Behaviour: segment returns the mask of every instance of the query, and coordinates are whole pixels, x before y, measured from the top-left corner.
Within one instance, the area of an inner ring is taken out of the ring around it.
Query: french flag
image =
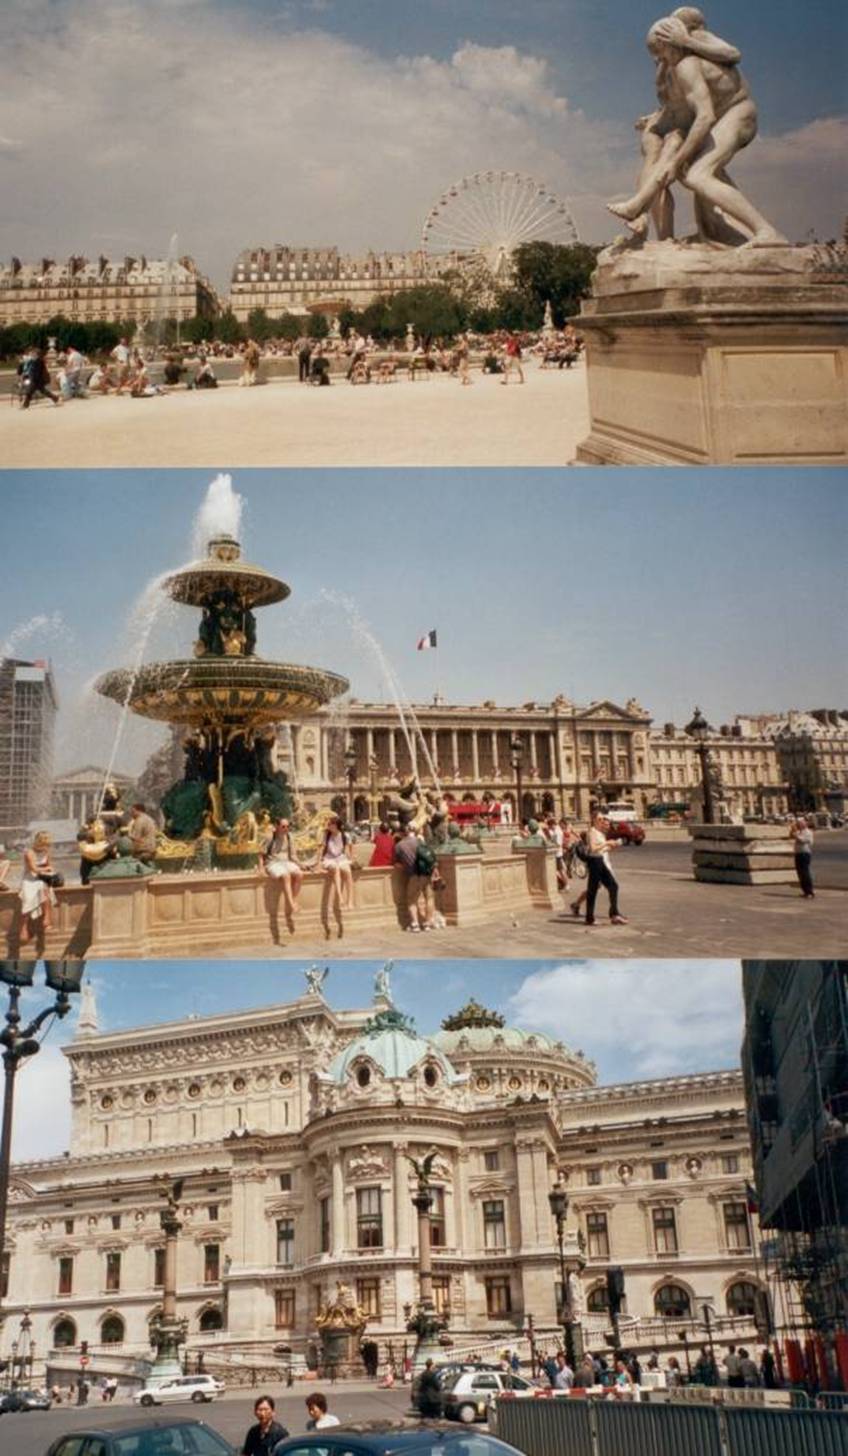
[[[433,629],[417,641],[417,650],[420,651],[434,649],[437,647],[437,631]]]

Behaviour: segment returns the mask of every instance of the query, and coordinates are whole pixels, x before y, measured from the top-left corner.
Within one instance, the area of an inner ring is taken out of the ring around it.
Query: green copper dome
[[[462,1080],[433,1039],[422,1036],[416,1030],[412,1020],[391,1006],[377,1013],[366,1025],[362,1033],[351,1042],[331,1061],[322,1080],[331,1080],[340,1086],[350,1078],[351,1070],[358,1061],[369,1062],[377,1067],[389,1079],[407,1079],[424,1062],[438,1068],[448,1085],[454,1085]]]

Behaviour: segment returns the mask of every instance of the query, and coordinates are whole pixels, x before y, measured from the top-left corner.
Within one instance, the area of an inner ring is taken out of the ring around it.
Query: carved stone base
[[[692,828],[694,877],[697,881],[746,885],[769,884],[790,884],[795,882],[794,851],[785,826],[751,825],[699,825]]]
[[[725,249],[671,242],[614,246],[603,252],[576,325],[586,342],[591,431],[576,451],[578,462],[597,465],[830,464],[848,462],[848,262],[844,252],[817,246]]]

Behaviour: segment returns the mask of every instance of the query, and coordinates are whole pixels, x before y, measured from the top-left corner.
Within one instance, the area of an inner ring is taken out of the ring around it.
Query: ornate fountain
[[[262,568],[242,560],[239,542],[223,533],[209,541],[206,558],[184,567],[163,581],[163,590],[176,602],[201,609],[201,618],[192,658],[108,672],[95,683],[98,692],[142,716],[185,729],[183,777],[168,790],[160,804],[165,822],[156,857],[159,868],[253,868],[270,820],[292,812],[292,801],[285,774],[274,763],[276,724],[313,713],[350,686],[343,677],[311,667],[265,660],[256,653],[256,609],[287,599],[291,588]]]

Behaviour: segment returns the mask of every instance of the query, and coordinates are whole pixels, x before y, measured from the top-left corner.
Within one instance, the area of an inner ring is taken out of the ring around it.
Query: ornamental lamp
[[[0,960],[0,980],[10,986],[21,988],[33,986],[34,981],[35,962],[19,960]]]
[[[684,728],[684,733],[700,742],[704,742],[710,735],[710,727],[700,708],[696,706],[692,719],[688,725]]]
[[[565,1189],[560,1186],[556,1186],[548,1193],[549,1203],[553,1218],[559,1224],[566,1219],[569,1205],[569,1200]]]
[[[66,994],[79,992],[86,963],[81,960],[44,960],[46,983],[50,989]]]

